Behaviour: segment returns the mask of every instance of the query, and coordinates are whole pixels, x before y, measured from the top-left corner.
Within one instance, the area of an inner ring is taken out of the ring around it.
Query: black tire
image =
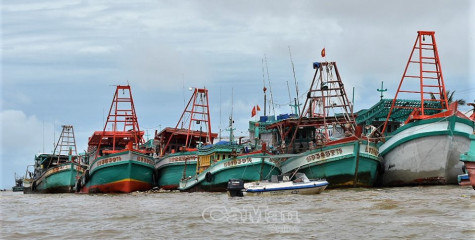
[[[90,177],[89,172],[89,170],[86,170],[84,178],[85,178],[85,183],[87,183],[88,182]]]
[[[153,173],[152,179],[153,183],[152,185],[154,186],[158,186],[158,170],[154,170]]]
[[[211,182],[213,180],[213,176],[211,172],[207,172],[205,176],[205,180],[208,182]]]
[[[76,192],[79,192],[81,188],[81,179],[78,179],[76,183]]]

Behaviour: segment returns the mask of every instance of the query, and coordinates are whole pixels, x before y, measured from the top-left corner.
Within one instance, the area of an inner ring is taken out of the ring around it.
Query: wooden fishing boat
[[[435,38],[435,32],[427,31],[419,31],[403,75],[385,122],[382,132],[386,134],[386,141],[382,143],[379,150],[384,159],[384,168],[383,185],[390,186],[448,184],[457,184],[457,178],[462,172],[462,164],[459,160],[460,154],[468,150],[469,142],[469,135],[473,132],[474,124],[467,116],[457,110],[457,101],[449,105],[447,98],[446,91]],[[392,115],[404,109],[411,109],[411,113],[402,126],[387,134],[388,124]],[[396,104],[398,98],[405,94],[404,98],[415,95],[420,99],[418,106],[404,106]],[[420,88],[415,90],[410,88],[411,81],[419,83]]]
[[[165,190],[174,190],[178,189],[180,180],[188,176],[195,176],[198,156],[197,148],[201,144],[212,144],[217,135],[211,132],[211,121],[209,113],[208,94],[208,90],[203,88],[195,88],[192,95],[179,120],[174,128],[168,127],[155,134],[155,141],[158,143],[156,152],[159,153],[155,159],[155,166],[157,173],[157,186]],[[190,121],[184,122],[185,118]],[[199,130],[194,130],[194,128],[199,128]],[[205,128],[203,131],[203,124]]]
[[[23,182],[23,178],[21,177],[17,177],[16,172],[15,174],[15,186],[12,187],[12,191],[15,192],[22,192],[24,191]]]
[[[246,182],[257,181],[270,178],[270,176],[281,173],[279,169],[273,160],[269,158],[265,142],[261,149],[248,153],[243,145],[234,141],[233,130],[235,129],[232,127],[233,121],[230,117],[229,125],[230,137],[230,141],[222,141],[211,145],[201,146],[198,150],[198,157],[196,170],[196,174],[181,180],[179,188],[180,191],[194,192],[195,191],[220,192],[225,192],[229,179],[238,178]]]
[[[136,191],[145,191],[151,189],[154,184],[154,161],[149,150],[140,147],[144,142],[143,136],[144,132],[140,130],[135,110],[130,85],[122,86],[118,85],[116,89],[104,129],[101,131],[95,131],[89,139],[88,146],[87,160],[89,164],[88,168],[82,176],[77,182],[77,188],[82,193],[128,193]]]
[[[348,99],[335,62],[317,62],[313,64],[315,74],[305,103],[298,118],[285,118],[268,126],[267,129],[275,129],[275,137],[278,141],[277,150],[282,153],[291,154],[286,157],[280,157],[282,161],[280,167],[283,173],[299,172],[304,173],[311,179],[327,179],[330,184],[328,188],[347,187],[371,187],[375,184],[380,174],[381,162],[377,145],[378,138],[372,138],[362,135],[362,128],[355,125],[355,117],[352,104]]]
[[[467,174],[468,179],[466,179],[467,181],[466,185],[471,185],[474,190],[475,190],[475,131],[470,137],[470,141],[471,141],[469,150],[467,152],[460,155],[460,159],[464,164]]]
[[[35,156],[35,163],[32,167],[28,166],[24,181],[24,193],[70,193],[75,191],[75,182],[84,171],[86,167],[79,159],[77,154],[73,126],[69,125],[62,125],[62,132],[52,154],[46,153],[42,153]]]

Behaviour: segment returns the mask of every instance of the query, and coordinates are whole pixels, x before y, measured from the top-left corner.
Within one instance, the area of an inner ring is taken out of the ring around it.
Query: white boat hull
[[[324,187],[307,188],[303,189],[296,189],[290,190],[292,189],[286,190],[271,191],[259,192],[246,192],[248,191],[243,192],[244,196],[265,196],[284,195],[298,194],[303,195],[309,195],[318,194],[325,190],[326,186],[322,186]]]
[[[463,164],[459,160],[460,154],[468,150],[470,142],[468,136],[473,130],[473,123],[461,121],[453,122],[446,119],[444,120],[428,122],[427,124],[419,124],[405,128],[403,131],[397,131],[395,135],[380,147],[380,151],[384,159],[384,164],[383,185],[390,186],[425,185],[456,184],[458,175],[462,174],[462,168]]]

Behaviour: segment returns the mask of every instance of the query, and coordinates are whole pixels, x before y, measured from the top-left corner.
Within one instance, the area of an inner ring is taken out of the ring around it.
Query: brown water
[[[475,191],[470,187],[446,186],[397,188],[326,190],[318,195],[302,196],[298,195],[267,197],[228,198],[224,193],[136,193],[120,195],[94,195],[72,194],[46,195],[24,195],[22,193],[0,192],[1,212],[1,239],[181,239],[185,238],[210,239],[306,239],[310,238],[331,239],[475,239]]]

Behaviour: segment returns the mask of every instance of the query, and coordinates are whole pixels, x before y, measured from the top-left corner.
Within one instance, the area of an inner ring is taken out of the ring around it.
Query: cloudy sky
[[[262,104],[263,70],[262,58],[266,57],[276,113],[290,112],[287,81],[291,90],[291,98],[296,97],[289,51],[290,47],[300,92],[307,90],[313,76],[312,61],[322,61],[320,50],[325,47],[328,61],[336,61],[348,94],[355,87],[355,110],[368,108],[379,100],[378,89],[382,80],[388,90],[385,97],[393,98],[419,29],[435,31],[446,85],[448,89],[456,91],[456,98],[462,98],[470,102],[475,101],[475,15],[475,5],[469,1],[363,1],[210,1],[114,0],[74,1],[2,0],[1,5],[1,140],[0,189],[12,187],[14,173],[23,174],[27,165],[34,163],[34,154],[44,151],[50,153],[64,123],[74,125],[79,152],[87,148],[87,139],[93,131],[102,129],[104,116],[110,107],[115,85],[131,84],[140,125],[152,137],[155,130],[176,124],[190,95],[189,87],[205,87],[209,89],[213,131],[217,132],[225,126],[232,108],[238,135],[247,135],[247,127],[253,105]],[[269,89],[266,73],[266,84]]]

